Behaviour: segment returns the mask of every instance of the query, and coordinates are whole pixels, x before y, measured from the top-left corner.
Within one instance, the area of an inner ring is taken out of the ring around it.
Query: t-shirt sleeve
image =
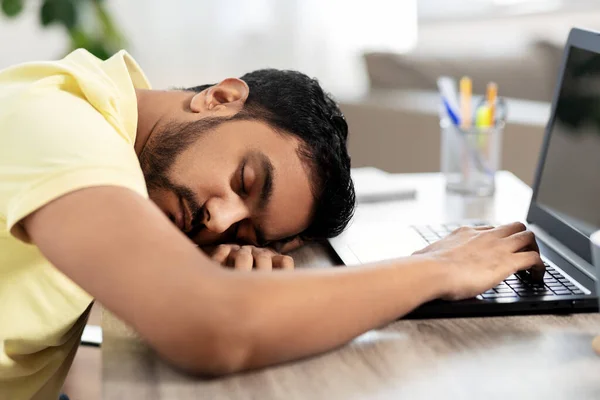
[[[119,186],[128,188],[144,197],[148,197],[144,179],[132,141],[126,134],[115,129],[108,121],[119,116],[103,115],[84,99],[68,92],[50,91],[45,94],[30,95],[29,99],[19,99],[20,106],[0,115],[0,196],[0,215],[6,217],[6,230],[19,239],[29,243],[29,238],[19,222],[26,216],[63,195],[84,188],[96,186]]]

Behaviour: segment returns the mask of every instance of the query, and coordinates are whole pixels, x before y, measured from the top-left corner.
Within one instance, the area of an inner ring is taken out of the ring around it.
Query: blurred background
[[[336,0],[232,0],[224,1],[182,0],[0,0],[0,68],[27,61],[60,58],[73,48],[84,47],[103,58],[121,48],[127,49],[139,63],[156,89],[212,83],[229,76],[237,76],[254,69],[266,67],[298,69],[318,79],[340,102],[350,124],[350,150],[355,166],[373,165],[392,172],[416,172],[439,171],[439,133],[436,79],[439,75],[471,76],[475,91],[482,92],[488,81],[498,82],[499,94],[515,101],[509,101],[509,120],[504,139],[502,165],[531,185],[534,169],[564,44],[569,30],[573,26],[600,30],[600,2],[592,0],[389,0],[352,1]]]

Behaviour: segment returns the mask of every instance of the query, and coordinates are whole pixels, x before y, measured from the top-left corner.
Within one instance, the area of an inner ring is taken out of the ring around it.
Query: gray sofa
[[[537,41],[530,44],[526,50],[513,54],[501,55],[492,57],[471,55],[454,57],[427,55],[384,53],[365,53],[364,58],[370,83],[371,90],[389,89],[408,90],[436,90],[436,78],[442,75],[448,75],[457,78],[467,75],[473,80],[473,88],[475,92],[483,93],[486,84],[490,81],[497,82],[501,96],[538,101],[547,101],[551,100],[562,55],[562,45],[556,44],[546,41]]]

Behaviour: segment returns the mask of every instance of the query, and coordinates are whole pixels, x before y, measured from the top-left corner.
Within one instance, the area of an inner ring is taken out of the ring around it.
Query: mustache
[[[170,183],[169,185],[172,192],[173,192],[187,203],[191,214],[191,226],[188,232],[183,233],[191,239],[194,237],[205,227],[204,222],[205,211],[204,206],[199,204],[193,191],[186,187],[177,185]]]

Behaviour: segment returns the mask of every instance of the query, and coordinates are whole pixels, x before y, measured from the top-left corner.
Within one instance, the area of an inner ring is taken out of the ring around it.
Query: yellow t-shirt
[[[92,297],[54,267],[30,241],[19,222],[26,216],[62,195],[86,187],[108,185],[127,187],[147,198],[147,189],[134,147],[137,125],[137,100],[134,88],[150,88],[148,81],[135,61],[123,50],[104,62],[84,50],[76,50],[60,61],[27,63],[0,71],[0,400],[57,399],[78,345]]]

